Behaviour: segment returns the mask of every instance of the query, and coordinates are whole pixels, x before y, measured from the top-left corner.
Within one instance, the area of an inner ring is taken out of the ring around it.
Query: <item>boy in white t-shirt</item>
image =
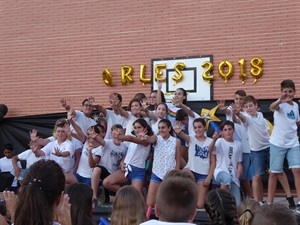
[[[214,177],[217,182],[220,183],[222,189],[229,190],[236,200],[236,204],[239,205],[241,201],[240,188],[240,183],[239,179],[242,175],[243,168],[242,167],[242,147],[241,142],[237,141],[233,139],[234,125],[232,121],[227,120],[220,125],[221,137],[219,133],[215,132],[213,136],[213,140],[209,146],[209,150],[216,155],[216,167],[214,173]]]
[[[253,96],[245,96],[244,101],[243,108],[245,113],[241,113],[239,109],[233,105],[233,113],[239,118],[246,128],[248,134],[251,151],[251,161],[253,170],[252,175],[253,175],[252,186],[254,197],[254,199],[264,205],[263,196],[263,190],[262,175],[265,174],[265,162],[269,163],[269,145],[270,147],[269,138],[269,127],[262,113],[257,111],[258,108],[257,101]],[[294,210],[295,206],[288,182],[286,174],[282,173],[279,177],[280,182],[282,185],[286,193],[290,208]]]
[[[298,199],[298,203],[296,207],[296,211],[300,214],[300,150],[299,141],[297,133],[297,129],[300,124],[299,107],[297,103],[293,101],[295,93],[295,83],[291,80],[285,80],[281,82],[281,95],[279,99],[270,105],[270,110],[274,110],[274,128],[271,135],[270,140],[270,171],[268,189],[268,196],[270,203],[273,203],[275,193],[276,189],[277,179],[282,172],[283,174],[283,163],[285,158],[287,158],[288,164],[292,171]]]

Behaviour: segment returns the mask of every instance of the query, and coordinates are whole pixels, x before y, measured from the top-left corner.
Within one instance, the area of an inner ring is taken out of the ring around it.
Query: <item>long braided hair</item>
[[[206,211],[207,212],[213,225],[239,225],[239,223],[237,213],[237,208],[236,204],[235,199],[231,193],[225,190],[221,189],[216,189],[209,192],[206,198],[205,205],[204,204]]]

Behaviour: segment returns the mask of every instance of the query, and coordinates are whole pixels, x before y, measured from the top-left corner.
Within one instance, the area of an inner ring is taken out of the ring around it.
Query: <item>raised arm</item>
[[[162,102],[162,97],[161,99],[162,93],[161,95],[162,90],[161,92],[162,86],[162,81],[158,80],[157,81],[157,94],[156,101],[157,105]]]
[[[49,139],[39,138],[41,137],[37,136],[37,131],[38,130],[34,129],[30,131],[29,132],[30,136],[30,140],[36,143],[41,146],[46,146],[50,141]]]
[[[233,119],[232,117],[234,123],[240,123],[239,120],[243,123],[246,123],[247,122],[247,118],[239,111],[241,110],[237,108],[235,104],[232,104],[232,110],[233,116],[232,114]],[[238,119],[235,118],[237,117]]]
[[[90,168],[94,168],[99,162],[100,161],[100,157],[95,155],[95,157],[92,153],[92,149],[94,148],[94,145],[90,139],[88,142],[88,163]]]
[[[215,144],[217,140],[220,136],[221,135],[217,132],[215,132],[212,137],[213,140],[212,141],[208,147],[208,149],[210,152],[215,150]]]
[[[275,111],[279,110],[280,106],[278,106],[282,103],[287,102],[292,100],[293,99],[287,96],[287,95],[283,93],[278,100],[272,103],[271,104],[269,108],[271,111]]]
[[[112,105],[115,106],[116,110],[117,109],[121,116],[125,117],[127,119],[129,118],[129,114],[126,110],[122,108],[121,104],[120,103],[119,105],[120,101],[117,96],[118,95],[112,94],[111,97]]]
[[[220,111],[226,115],[230,114],[230,109],[229,111],[228,107],[225,106],[225,100],[219,100],[218,102],[217,100],[218,107]]]
[[[83,144],[86,140],[86,137],[82,130],[76,123],[73,119],[74,117],[74,112],[73,114],[74,110],[71,107],[67,114],[67,117],[70,124],[73,127],[77,134],[75,137],[76,138],[78,138]],[[75,136],[73,135],[75,134],[71,133],[72,136]]]
[[[21,168],[19,166],[18,168],[17,162],[20,161],[20,160],[17,155],[15,156],[13,156],[12,161],[13,168],[14,170],[15,177],[19,178],[17,177],[19,177],[21,172]]]
[[[211,182],[212,178],[216,165],[216,158],[215,154],[213,154],[210,150],[210,166],[208,174],[206,178],[203,183],[204,186],[209,186]]]
[[[62,106],[66,111],[70,110],[70,108],[71,108],[69,104],[67,104],[67,100],[64,96],[63,98],[61,98],[60,102]]]
[[[180,101],[175,100],[176,98],[173,99],[176,101],[174,101],[174,105],[177,105],[181,107],[179,108],[182,108],[186,114],[190,117],[195,118],[195,115],[193,111],[187,106]]]
[[[89,101],[92,105],[95,110],[97,110],[104,115],[105,118],[106,116],[106,110],[103,106],[98,104],[97,102],[96,104],[95,98],[92,96],[91,95],[88,99]]]
[[[184,139],[187,144],[189,144],[190,140],[190,138],[187,134],[183,132],[180,125],[181,125],[181,121],[176,121],[175,123],[174,130],[175,132],[179,137]]]

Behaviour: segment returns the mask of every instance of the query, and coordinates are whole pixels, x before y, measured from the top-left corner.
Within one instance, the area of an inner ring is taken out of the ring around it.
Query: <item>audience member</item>
[[[257,210],[259,209],[260,205],[258,202],[252,199],[249,199],[242,201],[237,210],[239,220],[240,224],[241,225],[251,225],[253,219],[256,211]]]

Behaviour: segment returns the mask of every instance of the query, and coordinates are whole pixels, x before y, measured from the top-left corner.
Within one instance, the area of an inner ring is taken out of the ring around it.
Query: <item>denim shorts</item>
[[[269,164],[270,154],[270,150],[271,149],[267,148],[259,151],[252,151],[251,149],[251,158],[252,170],[252,174],[253,176],[257,176],[265,174],[265,163]]]
[[[217,183],[221,184],[222,185],[226,185],[230,186],[230,185],[232,182],[232,178],[230,174],[224,171],[220,171],[217,175],[215,179]]]
[[[196,182],[203,182],[207,177],[207,175],[200,174],[193,171],[191,171],[193,174],[195,178]]]
[[[156,183],[161,183],[162,181],[162,179],[161,179],[156,175],[152,172],[151,176],[150,181]]]
[[[278,147],[274,145],[271,144],[270,147],[270,171],[273,173],[279,173],[283,172],[283,166],[285,157],[286,157],[288,162],[289,168],[300,168],[300,146],[295,147],[291,148],[286,148]]]
[[[75,176],[77,180],[79,183],[83,183],[88,185],[91,186],[91,178],[87,178],[83,177],[77,173],[75,173]]]
[[[130,165],[131,169],[128,173],[127,178],[131,181],[138,181],[143,182],[145,178],[146,171],[145,168],[140,168]]]
[[[241,178],[239,179],[242,180],[249,180],[249,171],[251,159],[250,153],[243,153],[242,156],[242,160],[243,174]]]

